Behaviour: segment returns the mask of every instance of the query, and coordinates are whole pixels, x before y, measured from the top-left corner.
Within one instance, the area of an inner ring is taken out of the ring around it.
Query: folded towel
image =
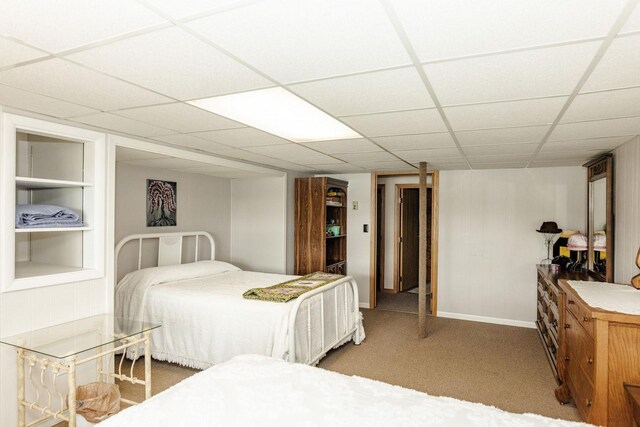
[[[32,205],[16,205],[16,228],[75,227],[79,227],[83,226],[81,217],[75,212],[69,209],[63,207],[52,205],[47,205],[36,204]]]

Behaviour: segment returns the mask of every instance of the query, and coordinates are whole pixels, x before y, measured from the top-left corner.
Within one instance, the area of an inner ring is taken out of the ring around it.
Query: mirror
[[[589,191],[588,204],[588,236],[589,240],[588,253],[588,267],[601,281],[613,282],[614,278],[613,269],[613,208],[612,204],[613,194],[612,170],[613,164],[611,155],[607,155],[585,164],[588,169]]]

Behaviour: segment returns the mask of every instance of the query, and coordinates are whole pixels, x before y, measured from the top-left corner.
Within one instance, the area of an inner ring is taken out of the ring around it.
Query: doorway
[[[392,306],[400,311],[417,312],[418,302],[419,239],[419,186],[417,182],[417,173],[372,173],[372,212],[375,217],[371,219],[374,225],[371,238],[370,308],[389,309],[389,301],[413,300],[413,309],[406,309],[407,305],[401,302]],[[427,173],[427,186],[426,220],[427,228],[427,313],[437,316],[437,258],[438,226],[438,193],[439,173],[436,171]],[[384,195],[386,191],[386,204]]]

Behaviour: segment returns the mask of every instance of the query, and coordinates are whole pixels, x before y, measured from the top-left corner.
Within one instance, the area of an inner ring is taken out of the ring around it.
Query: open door
[[[419,260],[419,190],[415,188],[401,188],[400,197],[400,233],[398,241],[399,249],[399,282],[398,291],[403,292],[418,286]]]

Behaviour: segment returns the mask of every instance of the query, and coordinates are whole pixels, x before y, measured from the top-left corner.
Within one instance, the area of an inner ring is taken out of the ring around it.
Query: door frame
[[[400,254],[399,245],[401,219],[400,217],[401,209],[400,202],[401,194],[403,189],[418,189],[419,191],[420,185],[417,183],[411,183],[407,184],[395,184],[394,213],[394,256],[393,269],[394,273],[393,280],[393,293],[399,293]],[[427,183],[427,189],[432,189],[432,185]]]
[[[385,226],[386,216],[385,210],[386,208],[386,204],[385,200],[386,194],[386,184],[377,184],[376,191],[376,203],[377,201],[377,190],[379,189],[381,192],[381,204],[380,208],[381,216],[381,231],[380,233],[382,237],[380,241],[380,257],[384,260],[385,254],[385,240],[384,238],[386,230]],[[380,263],[380,270],[379,285],[376,291],[385,292],[384,285],[385,271],[385,267],[384,263]],[[377,210],[376,213],[376,222],[372,228],[377,229]],[[377,238],[376,240],[376,250],[377,248]]]
[[[431,315],[437,317],[438,273],[438,250],[439,228],[439,171],[435,170],[427,173],[427,177],[431,176],[431,185],[432,191],[431,252],[431,270],[430,274],[431,288],[431,298],[430,303]],[[371,172],[371,224],[377,225],[377,193],[378,179],[383,177],[404,176],[412,176],[419,175],[419,171],[403,171],[399,172]],[[376,279],[377,275],[376,262],[378,256],[376,243],[378,231],[376,226],[373,226],[370,241],[370,290],[369,307],[373,310],[376,306]]]

